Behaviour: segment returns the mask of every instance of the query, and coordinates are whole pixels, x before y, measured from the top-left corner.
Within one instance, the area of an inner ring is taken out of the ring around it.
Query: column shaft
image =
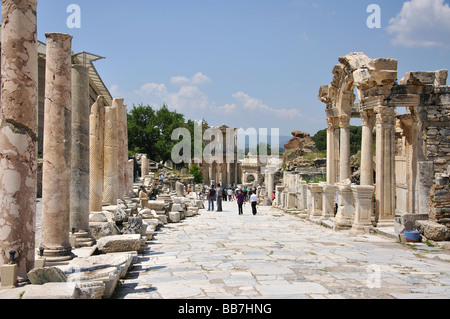
[[[37,53],[36,0],[2,0],[1,52],[1,94],[0,159],[0,265],[8,263],[9,259],[9,253],[12,249],[17,252],[15,261],[18,266],[18,277],[27,278],[27,273],[34,267],[35,251],[36,196],[37,162],[37,116],[38,94]]]
[[[374,182],[373,177],[373,128],[373,118],[372,111],[363,111],[361,115],[362,117],[362,134],[361,157],[361,174],[360,185],[373,185]]]
[[[117,185],[118,187],[118,164],[117,157],[118,159],[117,118],[117,107],[113,106],[108,106],[105,110],[105,130],[104,153],[104,184],[103,201],[112,205],[116,205],[118,196]]]
[[[45,115],[44,126],[44,153],[42,195],[42,239],[41,248],[44,248],[44,256],[50,261],[58,261],[71,259],[71,245],[69,240],[70,224],[70,190],[71,168],[71,140],[72,136],[71,109],[71,44],[72,36],[60,33],[46,33],[47,42],[46,63]]]
[[[387,107],[378,107],[377,112],[376,143],[376,214],[378,222],[378,227],[388,226],[392,226],[395,215],[395,150],[394,146],[395,136],[395,113],[393,108]]]
[[[104,169],[104,135],[105,115],[104,98],[100,95],[96,102],[92,105],[90,117],[90,188],[89,209],[90,213],[95,212],[101,212],[102,210],[103,191]]]
[[[340,181],[344,181],[350,178],[350,138],[350,118],[346,116],[342,116],[339,120],[340,120]]]

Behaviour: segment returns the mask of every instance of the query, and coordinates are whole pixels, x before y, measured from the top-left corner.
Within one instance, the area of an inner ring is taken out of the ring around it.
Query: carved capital
[[[342,128],[349,128],[350,126],[350,117],[346,116],[340,116],[339,119],[339,126]]]
[[[381,106],[380,106],[376,108],[377,115],[376,116],[376,123],[379,124],[395,124],[395,109],[391,107]]]

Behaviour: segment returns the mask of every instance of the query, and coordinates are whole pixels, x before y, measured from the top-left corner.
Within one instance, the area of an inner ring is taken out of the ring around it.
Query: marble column
[[[333,185],[326,185],[323,187],[322,212],[322,217],[325,218],[331,218],[335,216],[335,209],[336,197],[337,187]]]
[[[107,106],[105,109],[105,129],[104,152],[104,176],[103,197],[103,201],[112,205],[116,205],[118,197],[118,163],[117,158],[118,158],[117,119],[117,107],[113,106]]]
[[[395,216],[395,130],[395,110],[391,107],[379,106],[376,110],[377,114],[376,123],[376,205],[377,227],[383,227],[392,226]]]
[[[71,47],[72,35],[57,33],[49,33],[45,35],[47,39],[46,64],[46,78],[44,122],[44,155],[42,189],[42,242],[40,248],[44,248],[44,255],[47,261],[61,261],[73,259],[71,252],[72,248],[69,240],[70,224],[70,196],[72,131],[71,116],[71,71],[72,67],[71,60]]]
[[[90,213],[95,212],[101,212],[102,210],[103,191],[104,169],[104,137],[105,111],[104,100],[103,96],[99,96],[91,108],[90,119],[90,165],[90,186],[89,209]]]
[[[328,125],[327,134],[327,184],[334,185],[337,181],[336,148],[339,144],[338,135],[336,139],[336,128],[338,127],[337,118],[327,118]]]
[[[350,117],[346,116],[339,116],[340,132],[340,182],[344,181],[350,178],[350,121]]]
[[[350,235],[368,234],[373,231],[373,226],[371,220],[373,214],[374,208],[374,204],[373,200],[375,187],[372,185],[352,185],[351,189],[353,193],[355,202],[355,217],[354,222],[350,231]]]
[[[361,112],[362,126],[362,134],[361,157],[361,172],[360,185],[374,185],[373,175],[374,177],[373,162],[373,136],[374,116],[372,110],[366,110]]]
[[[70,230],[74,229],[77,240],[77,247],[84,246],[91,246],[94,242],[94,238],[90,235],[89,224],[89,125],[89,117],[90,113],[89,96],[89,68],[83,65],[72,65],[72,145],[71,168],[70,201]]]
[[[9,260],[9,251],[17,251],[15,261],[18,266],[18,276],[26,280],[28,272],[34,268],[35,252],[36,196],[37,164],[37,138],[38,73],[36,12],[37,0],[3,0],[1,8],[2,23],[1,30],[1,76],[0,177],[0,265],[7,264]]]
[[[126,108],[123,103],[124,99],[119,99],[115,98],[112,103],[115,108],[116,108],[117,112],[117,169],[118,177],[117,194],[118,198],[123,200],[125,193],[125,185],[126,181],[125,177],[128,155],[128,154],[124,152],[125,140],[125,124]]]
[[[272,194],[275,189],[274,181],[275,179],[275,172],[274,172],[270,169],[268,169],[267,178],[267,183],[266,188],[267,186],[267,192],[270,199],[272,198]]]

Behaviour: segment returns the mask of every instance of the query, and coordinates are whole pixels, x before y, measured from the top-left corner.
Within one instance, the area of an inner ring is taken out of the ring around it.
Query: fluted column
[[[392,226],[395,216],[395,134],[395,110],[391,107],[380,106],[376,108],[377,115],[376,120],[376,207],[376,214],[378,223],[377,227]]]
[[[99,96],[91,108],[90,121],[90,186],[89,209],[90,213],[95,212],[102,212],[104,169],[104,136],[105,114],[104,100],[103,96]]]
[[[340,181],[344,181],[350,178],[350,121],[350,117],[346,116],[339,116],[340,132]]]
[[[327,184],[334,185],[337,181],[337,176],[336,167],[337,169],[336,160],[336,147],[340,144],[336,145],[338,141],[336,138],[336,130],[338,127],[338,118],[327,118],[328,127],[327,132]]]
[[[77,246],[89,246],[93,244],[94,240],[90,235],[89,224],[89,162],[89,117],[90,113],[89,96],[89,68],[83,65],[72,65],[72,152],[70,198],[70,228],[75,230],[75,234],[77,238]]]
[[[35,253],[36,196],[37,146],[37,111],[38,99],[37,82],[38,78],[37,69],[37,53],[36,0],[2,0],[1,56],[1,105],[0,148],[0,265],[8,263],[10,250],[17,251],[15,261],[18,266],[18,275],[26,280],[28,272],[34,267]]]
[[[373,168],[373,136],[374,116],[372,110],[361,111],[362,127],[362,134],[361,157],[361,172],[360,185],[374,185],[373,175],[374,177]]]
[[[107,106],[105,110],[105,129],[104,152],[104,172],[103,201],[112,205],[116,205],[118,196],[118,163],[117,158],[118,158],[117,119],[117,107],[113,106]]]
[[[70,190],[71,168],[71,140],[72,136],[71,121],[71,44],[72,36],[60,33],[49,33],[45,35],[47,39],[46,66],[46,78],[44,122],[44,156],[42,190],[42,241],[41,246],[44,250],[44,255],[48,261],[59,261],[68,260],[73,257],[71,253],[72,248],[69,240],[70,224]]]

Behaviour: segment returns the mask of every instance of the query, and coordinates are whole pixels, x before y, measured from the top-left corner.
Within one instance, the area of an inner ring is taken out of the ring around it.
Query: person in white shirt
[[[258,202],[258,198],[256,194],[252,192],[250,198],[250,199],[252,210],[253,215],[256,215],[257,213],[257,209],[256,207]]]

